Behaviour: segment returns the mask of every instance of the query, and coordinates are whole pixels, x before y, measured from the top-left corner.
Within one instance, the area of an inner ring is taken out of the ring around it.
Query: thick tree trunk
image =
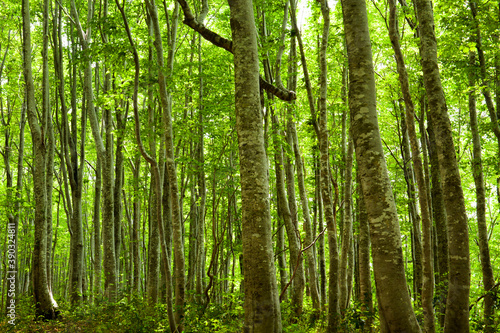
[[[406,122],[406,127],[411,147],[411,154],[417,182],[419,202],[421,211],[423,241],[422,252],[422,273],[423,277],[422,286],[422,303],[424,318],[424,327],[425,332],[431,333],[435,331],[435,325],[433,304],[434,288],[433,256],[432,253],[432,228],[431,213],[428,198],[428,188],[425,180],[419,144],[417,137],[414,118],[415,110],[410,91],[408,77],[403,55],[400,48],[396,6],[395,0],[390,0],[389,3],[390,8],[389,33],[396,60],[400,84],[405,104]]]
[[[276,333],[282,331],[281,320],[281,313],[279,304],[273,255],[272,234],[272,225],[270,213],[269,199],[268,166],[264,143],[259,87],[259,66],[256,33],[252,2],[248,0],[229,0],[235,71],[235,95],[236,125],[238,136],[241,178],[243,262],[245,298],[244,308],[245,312],[244,331],[250,333]]]
[[[469,241],[466,210],[452,134],[452,131],[443,89],[441,83],[437,58],[437,44],[434,32],[434,20],[431,2],[427,0],[416,0],[416,11],[419,22],[420,50],[424,79],[424,83],[429,103],[430,116],[436,138],[439,165],[443,187],[444,201],[448,218],[449,252],[449,284],[444,333],[469,332],[469,301],[470,279]]]
[[[435,223],[438,246],[438,276],[436,279],[436,295],[438,303],[437,309],[438,319],[441,326],[444,326],[445,313],[446,309],[446,303],[448,288],[449,260],[447,221],[446,211],[444,205],[441,178],[439,171],[439,165],[436,147],[436,141],[434,133],[432,129],[432,122],[428,120],[430,128],[428,128],[429,140],[429,158],[430,162],[432,209],[433,216]],[[426,118],[424,110],[421,115],[422,120]],[[425,98],[422,98],[422,103],[425,103]],[[425,110],[425,104],[421,107]]]
[[[391,188],[381,142],[376,109],[376,100],[373,64],[367,18],[366,5],[364,0],[343,0],[342,5],[349,63],[349,101],[352,137],[355,145],[362,190],[370,226],[373,263],[376,284],[382,312],[380,316],[384,318],[390,332],[421,332],[412,308],[411,301],[407,290],[401,241],[397,212]]]

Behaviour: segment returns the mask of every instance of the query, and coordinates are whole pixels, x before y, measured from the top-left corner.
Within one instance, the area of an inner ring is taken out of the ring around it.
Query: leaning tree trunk
[[[434,134],[436,135],[437,151],[443,188],[444,199],[448,220],[449,250],[449,285],[444,329],[445,333],[469,331],[469,300],[470,278],[469,237],[464,198],[452,134],[452,130],[438,67],[437,52],[437,44],[434,29],[433,11],[429,0],[416,0],[416,11],[419,22],[420,40],[420,50],[425,87],[429,104],[429,115],[432,120]]]
[[[26,95],[27,115],[32,137],[34,154],[34,176],[35,216],[34,223],[35,227],[33,257],[33,284],[34,298],[37,314],[47,319],[52,319],[56,318],[58,311],[58,307],[49,289],[47,271],[47,215],[51,211],[51,207],[47,207],[46,167],[47,153],[47,143],[43,134],[42,128],[38,120],[32,71],[30,20],[30,9],[28,0],[23,0],[22,5],[23,27],[23,60]],[[48,112],[41,117],[47,122],[52,121],[49,110],[43,108],[43,113]],[[45,0],[44,6],[46,11],[48,10],[48,0]],[[48,43],[48,38],[44,38],[44,43]]]
[[[248,0],[229,0],[235,71],[235,97],[236,127],[238,135],[241,181],[242,215],[243,265],[245,298],[244,308],[245,312],[244,331],[250,333],[273,333],[282,331],[280,306],[278,300],[276,277],[273,256],[272,231],[272,223],[270,214],[268,168],[262,124],[262,118],[260,106],[259,77],[259,70],[256,32],[252,2]]]
[[[414,314],[406,285],[401,239],[396,207],[390,184],[379,131],[376,107],[376,99],[374,73],[365,0],[342,0],[344,27],[346,36],[349,65],[349,103],[352,135],[356,150],[356,155],[365,205],[370,223],[370,231],[372,246],[373,265],[378,296],[380,301],[381,315],[385,320],[390,332],[420,332],[420,328]]]

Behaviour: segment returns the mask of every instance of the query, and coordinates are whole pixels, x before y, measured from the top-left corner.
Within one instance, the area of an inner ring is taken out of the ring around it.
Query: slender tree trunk
[[[366,209],[363,195],[363,191],[359,191],[359,198],[358,202],[359,214],[359,245],[358,249],[359,263],[359,280],[361,309],[363,313],[363,317],[366,318],[363,330],[365,332],[372,332],[373,330],[372,325],[374,312],[372,296],[372,289],[370,267],[370,244],[369,223]],[[359,176],[358,172],[358,183],[360,183]]]
[[[102,266],[101,259],[102,261],[101,242],[100,213],[101,195],[102,181],[101,162],[98,157],[96,160],[96,172],[94,188],[94,198],[93,221],[94,245],[93,243],[94,251],[94,296],[95,298],[99,297],[102,293]]]
[[[304,242],[306,247],[312,244],[314,238],[313,235],[313,229],[311,223],[310,215],[307,192],[306,191],[304,176],[304,167],[300,150],[295,124],[292,119],[288,121],[288,130],[291,134],[293,139],[293,146],[297,171],[297,175],[300,198],[301,198],[302,213],[304,218],[303,225],[305,232]],[[320,296],[318,288],[316,262],[316,248],[314,243],[306,252],[306,260],[309,279],[309,285],[314,311],[316,312],[315,317],[320,311]],[[289,89],[294,91],[294,89]]]
[[[311,223],[308,201],[304,178],[304,168],[298,140],[296,128],[292,112],[295,108],[288,107],[287,133],[287,137],[293,149],[295,159],[295,163],[297,171],[297,177],[302,210],[304,220],[303,225],[305,232],[305,246],[311,245],[313,240],[313,231]],[[316,248],[314,243],[306,252],[307,269],[309,280],[309,288],[315,313],[314,318],[320,313],[320,298],[317,281],[316,266]],[[288,90],[296,91],[297,87],[296,49],[295,37],[291,41],[291,46],[288,73]]]
[[[6,312],[9,319],[15,319],[15,310],[18,297],[21,293],[19,280],[20,276],[18,273],[20,267],[18,257],[19,221],[21,210],[21,199],[23,183],[24,140],[24,136],[26,120],[26,103],[22,103],[21,114],[19,125],[19,139],[17,165],[17,177],[15,191],[15,203],[12,214],[9,214],[8,220],[7,237],[7,251],[8,255],[7,268],[7,279],[6,306]],[[8,188],[13,186],[12,176],[9,177],[10,171],[10,151],[11,147],[10,131],[6,135],[6,147],[4,155],[4,159],[7,175],[7,184]],[[8,117],[10,122],[12,111],[8,105]],[[9,190],[8,196],[13,196]],[[14,288],[11,287],[14,282]],[[10,313],[14,316],[9,316]],[[15,323],[15,320],[11,322]]]
[[[483,171],[481,152],[481,140],[478,128],[478,123],[476,107],[475,84],[476,83],[474,70],[475,64],[475,57],[474,52],[470,52],[469,55],[470,66],[469,71],[469,86],[471,87],[469,93],[469,108],[470,122],[473,144],[473,150],[472,169],[474,178],[476,193],[476,211],[478,231],[479,258],[480,256],[483,284],[485,293],[484,302],[484,332],[489,333],[494,331],[494,308],[495,298],[492,289],[495,283],[490,257],[487,226],[486,219],[486,198]]]
[[[318,138],[320,154],[320,184],[323,203],[324,216],[328,231],[329,255],[330,260],[329,283],[329,295],[328,330],[331,332],[337,332],[340,318],[339,313],[339,299],[338,274],[339,264],[336,229],[335,209],[334,204],[331,185],[329,158],[328,150],[329,146],[327,122],[327,60],[326,56],[330,24],[330,13],[327,1],[323,0],[321,3],[321,8],[323,20],[323,27],[320,54],[320,86],[319,109],[319,121]]]
[[[376,109],[376,99],[374,74],[365,0],[343,0],[342,5],[349,63],[349,101],[352,137],[355,145],[361,184],[368,218],[370,222],[373,264],[381,314],[391,332],[421,332],[412,308],[411,301],[407,290],[401,241],[397,212],[391,188],[381,142]]]
[[[352,178],[353,156],[353,143],[349,134],[348,146],[347,149],[345,171],[344,182],[345,180],[344,193],[344,217],[342,235],[341,255],[339,276],[340,296],[340,309],[345,310],[348,306],[348,290],[349,292],[348,283],[348,259],[349,253],[352,247],[352,201]]]
[[[432,7],[430,2],[426,0],[416,0],[416,11],[419,22],[420,50],[424,79],[424,83],[429,103],[430,116],[436,138],[439,165],[443,187],[444,201],[448,218],[449,252],[449,259],[450,273],[444,332],[469,332],[469,301],[470,279],[469,241],[466,210],[452,134],[451,126],[443,89],[441,83],[437,58],[437,44],[434,32],[434,23]]]
[[[176,316],[177,329],[182,333],[183,327],[182,319],[184,315],[185,287],[185,278],[184,269],[185,263],[181,212],[177,179],[177,175],[173,142],[173,136],[171,106],[171,96],[168,94],[166,86],[166,77],[163,69],[165,65],[163,54],[163,47],[157,9],[155,2],[146,0],[147,6],[152,19],[152,24],[154,35],[154,43],[156,50],[156,58],[158,66],[158,83],[163,116],[164,135],[166,154],[166,175],[169,181],[172,212],[172,218],[174,253],[175,296],[175,306],[177,307]],[[174,37],[176,33],[176,21],[174,21],[175,28],[170,32]],[[175,50],[175,43],[169,47]],[[178,6],[176,2],[176,10],[178,14]]]
[[[101,161],[102,167],[103,211],[103,264],[105,279],[105,283],[104,288],[106,297],[111,301],[116,300],[117,284],[114,233],[113,204],[113,189],[112,158],[112,152],[110,152],[112,126],[111,123],[111,111],[105,108],[104,112],[106,131],[106,147],[103,142],[94,102],[94,96],[92,84],[92,71],[91,60],[89,59],[85,62],[84,77],[84,92],[87,103],[87,111],[97,152]],[[71,0],[71,14],[76,24],[79,39],[81,46],[84,51],[88,50],[92,35],[90,25],[84,33],[79,18],[74,0]],[[91,22],[94,10],[92,3],[89,3],[88,8],[87,21]],[[110,74],[106,74],[105,83],[104,81],[105,93],[109,88],[109,78]],[[104,15],[107,15],[107,1],[104,2]],[[106,43],[106,35],[103,37]]]
[[[140,180],[140,163],[141,159],[139,154],[135,157],[135,162],[133,172],[133,182],[134,186],[133,201],[133,216],[132,239],[133,272],[132,277],[133,275],[132,289],[134,293],[138,296],[140,295],[140,270],[141,266],[140,255],[140,239],[139,232],[141,215],[140,202],[139,182]]]
[[[133,53],[135,74],[134,72],[134,90],[133,94],[134,126],[135,135],[138,147],[141,154],[151,166],[154,179],[155,210],[150,220],[154,219],[159,231],[160,243],[162,251],[163,273],[166,280],[165,283],[167,287],[166,296],[167,312],[171,332],[182,332],[182,325],[174,316],[172,304],[171,276],[169,252],[166,248],[165,235],[162,220],[162,182],[158,163],[154,157],[147,153],[143,145],[140,131],[138,99],[138,92],[140,69],[140,65],[138,53],[130,29],[124,8],[120,6],[118,0],[114,0],[121,14],[130,45]],[[154,4],[147,3],[150,15],[157,15],[152,18],[152,24],[158,25],[158,20],[156,6]],[[155,30],[160,29],[157,26]]]
[[[59,12],[57,19],[59,24],[59,28],[54,27],[53,39],[54,41],[54,58],[55,70],[58,80],[58,93],[61,104],[62,123],[60,127],[63,163],[66,167],[66,171],[65,175],[69,175],[69,182],[71,189],[71,230],[70,253],[71,262],[70,291],[70,296],[72,305],[77,305],[81,302],[83,293],[82,286],[83,263],[84,259],[83,250],[82,200],[83,182],[83,173],[85,158],[86,116],[85,95],[82,104],[80,146],[80,150],[78,153],[77,136],[77,117],[76,112],[72,112],[72,133],[70,129],[68,115],[68,111],[65,96],[65,82],[63,68],[63,63],[61,27],[61,13]],[[80,155],[80,161],[77,159]]]
[[[33,284],[34,298],[37,315],[40,315],[47,319],[53,319],[57,317],[58,311],[58,307],[49,289],[47,271],[47,214],[51,211],[51,207],[47,207],[47,186],[46,173],[47,149],[51,149],[47,145],[46,139],[42,133],[42,128],[38,120],[36,108],[32,70],[30,20],[30,9],[28,0],[23,0],[22,5],[23,27],[23,64],[26,92],[27,117],[31,132],[33,144],[34,156],[34,179],[35,213],[34,223],[35,227],[33,257]],[[42,118],[47,122],[52,121],[49,110],[43,107],[43,113]],[[44,12],[48,14],[48,9],[49,1],[45,0],[44,7]],[[48,35],[44,39],[44,44],[48,43]]]
[[[303,259],[300,250],[301,250],[300,239],[298,236],[298,230],[292,219],[292,214],[289,208],[289,203],[286,196],[284,174],[282,167],[284,163],[283,160],[282,146],[278,139],[281,136],[277,117],[273,109],[272,119],[274,136],[275,162],[276,183],[279,214],[283,221],[286,229],[288,240],[290,256],[290,264],[293,280],[291,295],[291,304],[294,317],[297,319],[302,312],[303,302],[303,297],[305,285],[305,279],[303,267]]]
[[[324,310],[326,301],[326,268],[325,251],[325,247],[324,234],[321,234],[323,230],[324,226],[323,221],[323,203],[321,195],[320,185],[320,176],[319,163],[317,154],[315,154],[314,159],[315,185],[315,194],[316,210],[316,214],[318,221],[318,229],[317,231],[319,235],[318,242],[318,256],[319,276],[320,280],[319,287],[321,298],[321,304],[322,310]]]
[[[120,110],[122,106],[118,106],[115,108],[116,120],[116,138],[115,166],[114,189],[114,225],[115,243],[116,267],[118,278],[118,283],[120,283],[121,270],[120,262],[121,242],[123,230],[122,231],[121,222],[123,214],[122,194],[123,182],[123,165],[124,157],[123,152],[127,113],[123,114],[124,110]]]
[[[481,32],[477,16],[477,5],[475,0],[469,0],[469,5],[472,16],[472,23],[474,28],[474,32],[477,52],[479,63],[482,93],[484,97],[488,112],[490,117],[492,130],[497,140],[497,185],[500,185],[500,130],[498,110],[495,110],[495,105],[491,94],[490,81],[487,75],[487,67],[483,49]],[[497,195],[500,203],[500,190],[497,188]]]
[[[235,95],[236,127],[238,135],[241,181],[242,213],[243,268],[244,278],[245,300],[244,306],[245,312],[244,331],[250,333],[277,333],[282,331],[281,318],[273,256],[272,234],[272,227],[269,202],[269,188],[267,159],[264,147],[264,139],[260,104],[259,81],[259,66],[256,33],[252,2],[248,0],[229,0],[235,71]]]

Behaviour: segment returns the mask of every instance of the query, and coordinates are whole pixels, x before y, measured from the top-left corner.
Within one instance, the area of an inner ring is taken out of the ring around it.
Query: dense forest
[[[314,1],[220,0],[3,0],[0,7],[0,182],[0,307],[2,332],[237,332],[255,333],[304,332],[500,332],[500,1],[490,0],[320,0]]]

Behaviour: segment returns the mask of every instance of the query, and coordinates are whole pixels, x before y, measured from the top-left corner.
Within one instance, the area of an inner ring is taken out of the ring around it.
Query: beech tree
[[[90,330],[94,331],[251,332],[341,331],[384,332],[495,332],[499,329],[498,292],[500,285],[494,269],[499,265],[498,144],[496,132],[499,91],[498,2],[479,0],[459,3],[446,0],[388,1],[343,0],[338,2],[260,1],[112,1],[36,0],[19,2],[6,0],[0,8],[0,123],[2,138],[0,166],[0,253],[0,307],[8,314],[0,323],[0,331],[9,331],[13,316],[16,331]],[[60,310],[66,314],[61,321],[39,320],[56,318]]]

